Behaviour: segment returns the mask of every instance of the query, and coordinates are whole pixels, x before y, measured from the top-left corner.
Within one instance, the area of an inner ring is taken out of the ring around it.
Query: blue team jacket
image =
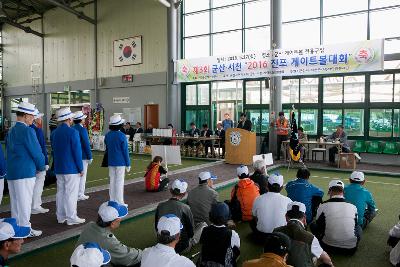
[[[70,127],[66,123],[62,123],[51,133],[51,144],[53,152],[54,162],[54,169],[56,174],[77,174],[83,172],[82,154],[81,145],[78,131]]]
[[[110,131],[105,135],[105,140],[106,148],[108,152],[108,166],[130,166],[130,159],[128,149],[128,145],[126,137],[121,131]]]
[[[37,171],[45,171],[45,160],[39,143],[34,130],[23,123],[17,122],[10,130],[7,137],[6,147],[7,151],[7,180],[14,180],[35,177]]]
[[[304,179],[297,178],[296,180],[291,181],[287,183],[286,187],[287,195],[291,200],[303,203],[306,207],[306,212],[307,222],[312,222],[312,198],[315,196],[323,197],[324,193],[321,189],[308,182],[308,180]]]
[[[370,211],[375,211],[376,207],[376,205],[373,199],[372,195],[366,188],[359,184],[352,183],[350,184],[345,186],[344,192],[345,200],[350,203],[356,206],[358,215],[358,223],[361,227],[363,225],[365,209],[372,210]]]
[[[92,159],[92,155],[89,138],[88,133],[86,128],[85,128],[80,124],[76,124],[72,127],[79,132],[80,139],[82,152],[82,159],[85,160],[90,160]]]
[[[32,124],[30,127],[35,130],[36,135],[39,143],[41,147],[42,152],[45,158],[45,165],[49,165],[48,156],[46,147],[46,143],[43,131],[42,129],[37,127],[36,125]]]
[[[1,145],[0,146],[0,179],[3,179],[6,174],[6,161],[4,157],[3,151]]]

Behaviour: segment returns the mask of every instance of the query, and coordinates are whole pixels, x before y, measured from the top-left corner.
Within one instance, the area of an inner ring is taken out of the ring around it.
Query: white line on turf
[[[368,181],[368,180],[365,182],[374,184],[389,185],[400,186],[400,184],[394,183],[381,182],[373,181]],[[313,178],[329,179],[334,179],[338,177],[334,177],[322,176],[324,177],[316,176],[310,176]]]

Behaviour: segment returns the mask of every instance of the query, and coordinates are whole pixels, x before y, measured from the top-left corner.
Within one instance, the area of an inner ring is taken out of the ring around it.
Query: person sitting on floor
[[[111,261],[111,257],[110,253],[106,250],[102,249],[97,243],[92,242],[88,242],[78,246],[74,251],[70,259],[71,267],[101,267],[107,265]]]
[[[345,187],[344,192],[345,200],[351,203],[357,207],[358,219],[358,223],[364,230],[368,224],[373,220],[377,213],[377,208],[371,193],[363,186],[365,183],[365,177],[363,172],[355,171],[350,175],[350,184]]]
[[[233,221],[250,221],[253,219],[252,214],[252,210],[253,204],[256,198],[260,195],[258,186],[249,178],[249,172],[247,166],[242,165],[237,168],[237,176],[239,177],[239,181],[232,190],[231,195],[231,199],[229,203],[232,216]]]
[[[211,208],[212,204],[217,203],[218,199],[218,192],[213,189],[213,181],[218,178],[209,172],[201,172],[198,177],[199,181],[199,185],[188,193],[187,203],[191,210],[193,215],[195,228],[194,233],[194,240],[196,243],[199,241],[201,233],[203,228],[210,224],[209,215]]]
[[[245,262],[242,267],[262,267],[266,266],[273,267],[292,267],[286,264],[286,260],[291,246],[291,242],[290,238],[286,235],[282,233],[272,233],[267,236],[264,240],[264,252],[259,259],[250,260]]]
[[[132,266],[140,266],[140,262],[142,257],[142,251],[139,249],[129,247],[120,242],[112,232],[119,228],[122,218],[128,214],[127,206],[118,203],[113,201],[109,201],[102,204],[99,208],[97,222],[90,222],[84,226],[76,245],[78,246],[88,242],[93,242],[99,244],[104,249],[109,250],[111,257],[111,262],[113,265]]]
[[[155,223],[156,233],[158,229],[157,225],[160,218],[165,215],[170,214],[175,214],[179,218],[183,225],[183,228],[180,234],[179,242],[175,245],[175,251],[180,254],[185,251],[189,251],[191,248],[193,240],[191,240],[194,235],[194,224],[193,215],[189,206],[181,201],[185,197],[187,192],[188,184],[182,179],[176,179],[172,184],[170,190],[172,197],[168,200],[158,205],[155,214]]]
[[[288,204],[292,202],[288,197],[284,196],[280,193],[283,187],[284,181],[283,176],[278,174],[272,174],[268,179],[268,192],[256,198],[253,207],[252,212],[254,219],[254,223],[252,228],[258,239],[264,240],[265,234],[272,233],[275,228],[286,225],[285,215],[287,211]]]
[[[288,254],[287,263],[294,266],[314,267],[314,258],[316,258],[319,264],[324,264],[324,266],[333,266],[332,262],[329,256],[321,247],[317,238],[312,234],[306,230],[307,221],[306,218],[306,207],[303,203],[297,202],[293,202],[288,205],[286,215],[287,225],[274,229],[274,232],[280,232],[285,234],[291,238],[291,247]]]
[[[4,267],[9,266],[7,262],[10,255],[16,254],[21,251],[21,247],[24,242],[24,238],[26,238],[30,235],[31,229],[30,227],[22,227],[18,225],[15,218],[6,218],[4,219],[0,219],[0,267]]]
[[[163,158],[160,156],[155,156],[152,162],[148,165],[146,173],[144,177],[145,177],[145,185],[146,191],[153,192],[158,192],[162,191],[166,188],[168,187],[169,179],[166,177],[162,179],[161,180],[161,175],[167,174],[168,170],[167,165],[163,164],[162,165]]]
[[[166,214],[159,219],[157,223],[157,244],[152,247],[144,249],[141,265],[141,267],[153,267],[157,266],[168,267],[195,267],[194,263],[187,258],[179,255],[175,252],[177,243],[179,243],[181,232],[184,226],[181,223],[180,219],[176,215],[172,214]]]
[[[251,180],[258,185],[260,191],[260,195],[261,195],[267,192],[267,188],[268,180],[265,163],[264,160],[258,160],[253,163],[254,171],[254,172],[250,177]]]
[[[310,171],[306,168],[302,168],[297,171],[297,179],[292,181],[288,182],[286,186],[287,196],[293,201],[297,201],[303,203],[306,207],[306,211],[307,223],[311,223],[314,217],[315,217],[316,211],[320,203],[322,203],[322,198],[324,194],[323,190],[317,187],[309,182],[310,175]]]
[[[360,240],[362,231],[360,226],[357,223],[357,209],[354,205],[347,202],[344,197],[344,183],[339,180],[332,180],[329,184],[329,190],[328,192],[330,199],[319,206],[316,217],[316,221],[310,225],[311,232],[319,239],[321,245],[325,251],[352,255],[356,252],[358,244]]]
[[[400,267],[400,221],[397,224],[390,229],[389,234],[388,245],[392,248],[390,254],[390,262],[393,266]],[[400,220],[400,216],[399,215],[399,220]]]
[[[213,266],[229,266],[233,267],[237,266],[236,261],[240,254],[240,238],[237,232],[228,228],[227,224],[230,217],[230,211],[228,205],[222,202],[213,203],[209,214],[211,225],[204,228],[200,238],[201,248],[200,267]]]

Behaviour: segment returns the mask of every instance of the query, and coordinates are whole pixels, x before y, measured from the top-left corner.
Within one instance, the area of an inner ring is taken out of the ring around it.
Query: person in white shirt
[[[388,243],[390,247],[392,247],[390,254],[390,261],[393,266],[400,267],[400,221],[394,226],[393,226],[389,232],[389,238]],[[400,220],[400,215],[399,218]]]
[[[257,197],[253,205],[252,212],[254,220],[251,224],[254,233],[256,237],[260,237],[264,241],[264,234],[272,233],[275,228],[286,225],[286,220],[285,216],[287,211],[288,204],[292,202],[290,198],[284,196],[280,193],[283,187],[284,181],[283,176],[278,174],[272,174],[268,179],[268,185],[267,183],[268,192]]]
[[[316,219],[315,223],[310,224],[311,231],[319,240],[324,249],[329,252],[351,255],[355,253],[361,236],[362,229],[357,223],[357,208],[352,204],[345,201],[344,196],[344,183],[341,181],[336,179],[329,182],[329,193],[330,199],[320,205],[317,211]]]
[[[179,240],[180,236],[180,232],[183,227],[179,218],[175,215],[171,214],[163,215],[158,221],[157,226],[157,239],[158,243],[154,246],[144,250],[142,256],[141,267],[152,267],[156,266],[171,267],[195,267],[195,264],[187,258],[183,256],[181,256],[175,252],[175,247]]]

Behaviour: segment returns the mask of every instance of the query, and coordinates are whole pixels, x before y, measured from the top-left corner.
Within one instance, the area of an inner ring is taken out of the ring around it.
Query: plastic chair
[[[371,141],[368,146],[367,152],[370,153],[374,153],[381,154],[383,151],[382,147],[380,145],[381,142],[377,141]]]
[[[383,152],[384,154],[388,154],[395,155],[399,153],[399,151],[397,147],[397,144],[394,142],[386,142],[384,148]]]
[[[352,151],[360,154],[363,153],[367,152],[367,146],[365,141],[363,140],[356,140],[354,147],[352,150]]]

